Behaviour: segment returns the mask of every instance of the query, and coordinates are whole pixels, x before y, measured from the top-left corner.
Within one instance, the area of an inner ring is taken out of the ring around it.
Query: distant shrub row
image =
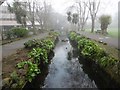
[[[21,28],[17,27],[16,28],[12,28],[11,30],[5,32],[5,35],[7,39],[15,38],[19,38],[24,37],[28,35],[28,30],[24,29],[26,28]]]
[[[71,41],[75,41],[77,44],[77,45],[79,52],[79,56],[81,53],[82,56],[86,58],[94,61],[100,65],[100,66],[105,68],[106,66],[106,68],[109,67],[117,65],[118,62],[120,62],[116,59],[107,54],[104,50],[105,49],[103,49],[94,42],[92,40],[88,39],[83,36],[79,35],[75,32],[70,32],[69,35],[69,37]]]

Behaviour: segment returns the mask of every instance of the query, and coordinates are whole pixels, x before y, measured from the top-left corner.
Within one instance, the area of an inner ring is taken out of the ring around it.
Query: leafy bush
[[[82,50],[85,46],[89,45],[90,46],[94,45],[95,44],[91,41],[85,38],[82,38],[82,39],[78,41],[78,49]]]
[[[81,54],[87,57],[88,58],[95,60],[102,58],[104,56],[106,56],[106,54],[102,49],[95,45],[91,46],[87,45],[89,46],[86,45],[85,47],[81,52]]]
[[[29,40],[29,41],[24,43],[26,49],[27,48],[33,48],[40,47],[45,49],[49,51],[48,52],[54,47],[54,43],[53,40],[52,40],[48,38],[48,39],[41,40],[39,39]]]
[[[40,47],[41,43],[42,43],[40,39],[32,39],[34,40],[30,40],[24,43],[25,48],[33,48]]]
[[[17,72],[15,71],[13,71],[10,75],[11,78],[13,83],[18,83],[19,82],[19,78]]]
[[[88,58],[95,60],[100,58],[104,56],[106,56],[106,55],[105,51],[92,41],[85,38],[84,38],[78,41],[78,48],[82,55],[86,56]]]
[[[17,37],[23,37],[27,36],[28,32],[29,31],[24,28],[12,28],[11,31],[12,31],[14,36]]]
[[[71,40],[75,40],[77,34],[75,33],[77,32],[70,32],[69,36]]]
[[[14,35],[14,33],[10,30],[5,32],[5,37],[6,35],[7,39],[11,39]]]
[[[77,41],[78,45],[78,50],[80,51],[80,55],[81,54],[85,57],[89,59],[93,60],[97,62],[103,67],[107,67],[112,65],[116,65],[114,64],[118,61],[117,60],[113,58],[108,55],[107,54],[105,51],[92,41],[86,38],[76,34],[75,32],[71,32],[70,35],[70,39],[76,41]]]
[[[39,69],[37,64],[35,64],[30,61],[23,61],[19,63],[18,62],[17,67],[20,69],[24,69],[25,65],[27,65],[26,79],[27,81],[31,82],[34,77],[38,74],[40,73],[40,69]]]
[[[27,70],[26,75],[27,80],[31,82],[34,77],[38,74],[40,73],[40,69],[38,69],[38,65],[40,65],[40,66],[48,64],[48,55],[55,45],[54,43],[55,41],[54,37],[58,36],[56,35],[57,36],[53,35],[49,35],[51,36],[48,38],[46,38],[42,40],[38,39],[30,40],[24,43],[26,49],[27,48],[32,49],[32,51],[27,55],[31,58],[27,61],[24,61],[17,64],[17,66],[19,69],[23,69]],[[27,64],[27,68],[25,68],[26,66]]]
[[[59,36],[59,33],[55,32],[51,32],[53,31],[49,32],[50,37],[51,36],[56,36],[54,37]]]
[[[89,40],[83,39],[82,39],[78,41],[78,49],[81,50],[82,50],[88,41]]]
[[[24,43],[25,48],[37,48],[38,47],[43,48],[49,51],[55,46],[54,43],[56,39],[59,34],[55,32],[50,32],[48,37],[42,40],[38,39],[30,40]]]
[[[48,63],[48,58],[47,51],[45,49],[39,48],[33,48],[33,49],[29,54],[30,58],[33,58],[35,62],[35,63],[39,64],[41,59],[42,60],[44,60],[41,62],[46,63]]]
[[[102,58],[98,60],[98,62],[102,67],[106,67],[113,66],[117,63],[118,60],[115,59],[109,56],[106,56],[102,57]]]
[[[50,39],[44,39],[43,41],[42,39],[41,47],[49,51],[54,47],[54,42]]]
[[[82,39],[82,38],[84,38],[79,35],[78,34],[75,38],[75,41],[78,41]]]

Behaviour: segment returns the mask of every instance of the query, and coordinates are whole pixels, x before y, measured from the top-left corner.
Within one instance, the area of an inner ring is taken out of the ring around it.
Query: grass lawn
[[[107,52],[108,54],[116,59],[120,60],[118,55],[120,54],[120,51],[117,49],[108,45],[105,45],[101,43],[94,41],[95,43],[105,50],[106,54]]]
[[[120,34],[119,36],[120,32],[118,32],[118,28],[108,28],[108,36],[112,37],[117,38],[119,37],[120,39]],[[91,32],[91,29],[88,28],[84,31],[88,32]],[[95,31],[97,30],[96,28]],[[118,33],[119,33],[119,34],[118,35]]]
[[[118,34],[118,28],[108,28],[108,32],[109,36],[116,37],[116,38],[120,37]],[[119,34],[120,34],[120,33],[119,32]]]

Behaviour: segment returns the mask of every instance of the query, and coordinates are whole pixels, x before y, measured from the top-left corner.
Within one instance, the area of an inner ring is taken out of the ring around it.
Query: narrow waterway
[[[67,37],[63,36],[62,36],[59,38],[60,40],[56,46],[56,48],[54,50],[55,55],[52,60],[50,65],[49,66],[49,72],[44,82],[44,84],[43,88],[97,88],[97,87],[94,82],[94,81],[89,78],[87,74],[83,72],[82,66],[79,62],[77,57],[72,58],[74,57],[72,57],[69,61],[68,58],[68,52],[72,52],[72,46],[71,46],[69,41]],[[66,40],[67,41],[62,41],[62,40]]]

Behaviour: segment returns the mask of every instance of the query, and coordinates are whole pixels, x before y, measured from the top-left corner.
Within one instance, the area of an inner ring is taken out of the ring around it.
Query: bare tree
[[[91,32],[94,32],[95,22],[96,17],[100,4],[100,0],[99,1],[97,4],[96,0],[91,1],[89,0],[87,5],[85,2],[85,4],[88,8],[90,12],[91,19],[92,23]]]
[[[48,28],[50,28],[51,23],[50,25],[51,20],[50,17],[52,9],[51,4],[47,4],[44,0],[43,4],[44,2],[43,6],[44,4],[43,15],[44,23],[44,27],[47,31]]]
[[[77,6],[77,11],[79,14],[79,19],[78,28],[79,26],[78,30],[81,29],[79,30],[84,31],[85,25],[88,19],[89,11],[87,10],[87,6],[85,4],[87,3],[83,2],[80,1],[75,3],[79,4]]]
[[[8,9],[10,12],[15,14],[17,22],[21,24],[22,24],[23,27],[26,27],[26,10],[25,5],[26,7],[25,3],[26,4],[25,2],[21,2],[14,0],[13,4],[11,5],[8,3],[7,2],[8,8]]]
[[[7,0],[0,0],[0,5],[1,5]]]
[[[42,19],[43,14],[42,16],[43,8],[44,7],[42,7],[37,4],[36,7],[37,5],[36,12],[36,19],[39,23],[42,30],[44,29],[43,22],[43,17]]]
[[[79,30],[84,31],[85,29],[85,25],[88,19],[89,11],[87,8],[88,7],[84,4],[88,4],[84,2],[83,2],[80,0],[76,2],[75,1],[75,5],[74,3],[73,5],[69,7],[69,11],[71,12],[74,11],[72,12],[76,11],[78,15],[78,24],[77,22],[78,26],[78,32]],[[70,15],[68,15],[68,20],[70,17]],[[68,12],[67,14],[69,14]]]
[[[28,9],[27,16],[29,20],[30,20],[33,28],[34,34],[38,34],[36,33],[35,24],[35,4],[34,0],[31,4],[29,0],[28,0]]]
[[[45,1],[41,3],[41,6],[40,4],[36,4],[36,8],[37,6],[36,11],[36,16],[37,18],[36,19],[39,23],[41,27],[41,29],[46,29],[47,30],[50,26],[51,28],[51,19],[50,18],[51,12],[52,8],[51,10],[51,5],[46,3]]]

